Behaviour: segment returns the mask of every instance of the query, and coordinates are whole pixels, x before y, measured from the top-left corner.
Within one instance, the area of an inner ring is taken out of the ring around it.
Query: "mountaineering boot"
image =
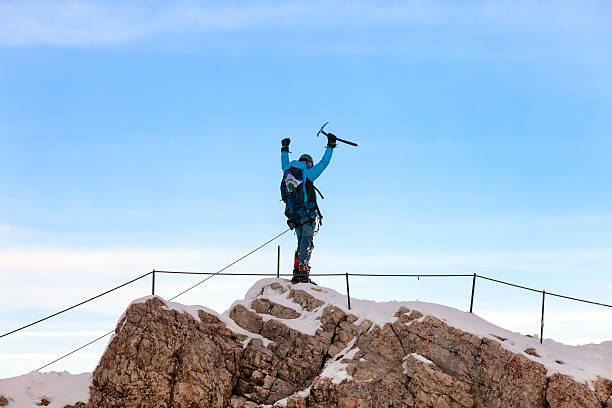
[[[307,266],[306,266],[301,265],[296,268],[294,268],[293,272],[293,276],[291,281],[293,284],[300,283],[309,283]]]
[[[292,285],[293,284],[296,284],[301,282],[301,277],[300,275],[301,273],[299,268],[294,268],[293,271],[293,276],[291,280]]]
[[[310,266],[308,264],[300,265],[300,267],[299,268],[301,272],[300,281],[302,283],[310,283],[315,285],[317,284],[312,281],[311,281],[309,277],[310,271]]]
[[[293,270],[293,276],[290,283],[294,284],[301,283],[303,278],[303,274],[305,273],[297,263]]]

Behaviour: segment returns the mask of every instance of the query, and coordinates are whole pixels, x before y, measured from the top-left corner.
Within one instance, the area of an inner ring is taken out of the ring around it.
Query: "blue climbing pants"
[[[310,260],[312,251],[314,247],[313,241],[314,231],[314,227],[315,223],[313,221],[295,227],[295,230],[298,242],[297,251],[299,255],[299,266],[305,266],[309,265]]]

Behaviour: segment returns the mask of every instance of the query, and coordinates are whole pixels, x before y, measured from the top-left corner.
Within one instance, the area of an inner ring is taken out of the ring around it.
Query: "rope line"
[[[208,272],[184,271],[155,270],[156,273],[173,274],[205,275],[233,276],[278,276],[274,273],[230,273]],[[371,274],[349,273],[349,276],[378,277],[473,277],[473,274]],[[345,276],[347,273],[319,273],[321,274],[312,273],[307,276],[317,276],[321,277],[330,276]],[[280,276],[295,276],[291,273],[282,273],[277,275]]]
[[[63,313],[96,299],[116,290],[128,285],[151,274],[153,272],[149,272],[130,281],[116,287],[98,295],[67,308],[43,318],[31,323],[11,331],[4,334],[0,335],[0,338],[2,338],[9,335],[42,322]]]
[[[187,289],[170,299],[171,301],[215,276],[259,250],[275,240],[290,230],[289,228],[268,241],[228,265],[195,285]],[[48,363],[37,369],[39,371],[69,356],[94,343],[106,337],[114,332],[113,330],[64,355]],[[151,274],[154,272],[150,272],[112,290],[115,290],[119,288]],[[24,327],[19,330],[30,326],[60,313],[59,311],[58,313]],[[111,290],[88,300],[91,300],[113,291]],[[76,305],[65,310],[69,310],[77,306]],[[13,333],[18,330],[5,334],[6,335]],[[87,302],[87,301],[78,304],[80,305]],[[162,271],[155,271],[156,273]]]
[[[567,299],[587,303],[612,308],[612,305],[601,303],[583,299],[568,296],[559,294],[557,294],[546,291],[546,295],[549,295]],[[488,277],[480,275],[476,275],[477,277],[503,284],[523,289],[539,293],[543,293],[543,290],[539,290],[507,282]]]
[[[547,291],[545,295],[549,295],[567,299],[597,305],[608,307],[612,308],[612,305],[605,304],[597,302],[587,300],[578,298],[571,297],[563,295],[552,293]]]
[[[473,274],[415,274],[367,274],[353,273],[349,273],[349,276],[353,276],[372,277],[376,276],[385,277],[473,277]],[[340,274],[341,276],[345,276],[347,274]]]
[[[273,238],[262,244],[260,246],[239,258],[233,262],[196,284],[190,287],[176,295],[169,300],[171,301],[177,298],[187,292],[191,290],[227,269],[249,256],[267,245],[286,233],[291,230],[288,228]]]
[[[540,293],[543,291],[519,285],[511,283],[506,282],[492,278],[480,275],[475,275],[480,278],[481,278],[495,282],[511,286],[523,289]]]
[[[114,330],[105,334],[74,350],[44,365],[35,371],[39,371],[51,365],[56,362],[57,362],[70,355],[73,354],[90,345],[115,332],[114,331]]]

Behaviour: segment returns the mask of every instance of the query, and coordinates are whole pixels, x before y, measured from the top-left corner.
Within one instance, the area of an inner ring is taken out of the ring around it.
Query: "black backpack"
[[[312,182],[308,179],[304,180],[303,170],[295,167],[291,167],[284,171],[280,186],[281,194],[281,199],[286,203],[285,214],[288,219],[287,223],[292,230],[296,225],[304,224],[315,220],[317,215],[322,218],[316,199],[316,188]]]

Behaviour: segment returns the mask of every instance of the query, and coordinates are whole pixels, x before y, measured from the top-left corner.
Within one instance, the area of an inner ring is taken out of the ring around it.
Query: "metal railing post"
[[[350,297],[349,279],[349,274],[347,273],[349,272],[345,273],[346,281],[347,295],[348,309],[351,310]]]
[[[475,289],[476,277],[477,276],[475,272],[473,275],[473,281],[471,293],[470,310],[470,311],[468,312],[473,313],[473,306]]]
[[[543,341],[543,336],[544,324],[544,320],[545,300],[545,296],[546,292],[544,289],[542,292],[542,304],[541,321],[541,325],[540,342],[542,345]]]
[[[277,258],[277,278],[280,278],[280,245],[278,245]]]
[[[155,272],[156,272],[153,268],[152,273],[152,295],[155,295]]]

